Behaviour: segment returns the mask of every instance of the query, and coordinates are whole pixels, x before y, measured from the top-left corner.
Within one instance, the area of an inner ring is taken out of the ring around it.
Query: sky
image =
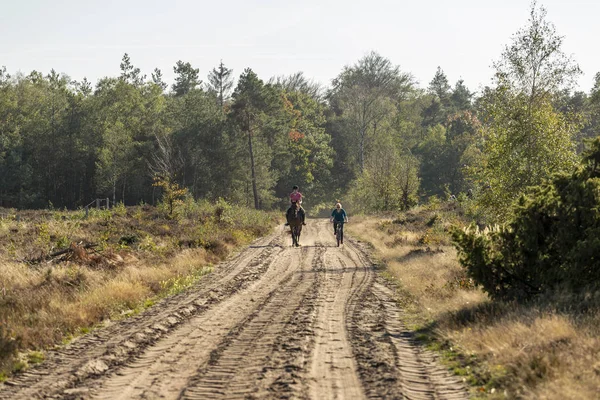
[[[493,61],[498,59],[514,33],[527,23],[530,0],[398,0],[294,1],[288,0],[172,1],[108,0],[22,0],[18,1],[0,0],[0,66],[6,66],[9,73],[39,71],[47,74],[52,68],[77,80],[86,77],[94,83],[101,77],[120,75],[119,64],[124,53],[128,53],[133,64],[149,77],[154,68],[160,68],[168,83],[173,83],[173,65],[179,60],[192,63],[205,81],[207,73],[222,60],[237,76],[249,66],[263,79],[303,71],[307,77],[326,85],[347,65],[351,65],[373,49],[413,76],[425,88],[440,65],[452,84],[462,78],[473,92],[491,83]],[[592,88],[594,75],[600,71],[600,53],[598,49],[600,0],[540,0],[559,35],[564,36],[563,52],[573,55],[584,73],[579,82],[579,89],[588,92]]]

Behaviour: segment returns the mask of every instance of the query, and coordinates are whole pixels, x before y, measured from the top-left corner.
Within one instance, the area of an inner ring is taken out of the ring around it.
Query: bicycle
[[[337,222],[336,229],[336,233],[337,247],[341,246],[339,245],[342,244],[343,244],[343,226],[345,222]]]

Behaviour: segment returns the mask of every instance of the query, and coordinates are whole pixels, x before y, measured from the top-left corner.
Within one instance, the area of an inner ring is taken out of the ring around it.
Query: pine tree
[[[159,68],[155,68],[151,75],[153,83],[157,85],[164,91],[167,87],[169,85],[163,81],[163,77],[162,72]]]
[[[231,90],[233,86],[233,75],[232,77],[233,70],[226,67],[221,60],[219,66],[215,68],[209,73],[208,78],[209,83],[208,86],[210,90],[214,91],[217,95],[218,101],[222,108],[224,104],[230,98]]]
[[[121,73],[121,79],[128,83],[139,87],[143,84],[146,77],[145,75],[141,75],[141,70],[138,68],[133,66],[130,57],[126,52],[123,57],[120,65]]]
[[[175,92],[175,96],[181,96],[186,94],[190,91],[201,85],[202,81],[198,79],[199,73],[199,69],[194,69],[189,62],[184,62],[179,60],[173,68],[176,75],[175,82],[172,86],[173,91]]]

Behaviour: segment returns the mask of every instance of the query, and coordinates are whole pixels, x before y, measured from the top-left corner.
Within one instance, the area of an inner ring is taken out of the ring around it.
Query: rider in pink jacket
[[[298,185],[297,187],[296,184],[293,188],[292,192],[290,194],[290,200],[292,204],[288,210],[286,215],[289,214],[293,207],[297,204],[299,208],[298,212],[301,216],[303,225],[306,225],[305,220],[305,210],[301,207],[303,196],[299,191]],[[288,223],[285,224],[288,225]]]

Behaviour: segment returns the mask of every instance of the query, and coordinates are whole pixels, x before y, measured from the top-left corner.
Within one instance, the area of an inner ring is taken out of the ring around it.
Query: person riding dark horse
[[[287,209],[286,216],[286,221],[287,219],[289,225],[290,220],[294,220],[298,219],[301,223],[303,222],[301,212],[301,208],[297,202],[293,202],[288,210]]]
[[[303,195],[299,192],[299,188],[295,185],[290,195],[291,207],[287,210],[286,217],[292,211],[299,214],[301,218],[302,225],[306,225],[305,220],[305,212],[301,205],[302,203]],[[286,223],[287,226],[290,223]]]
[[[299,241],[300,235],[302,230],[302,226],[305,225],[304,221],[304,217],[301,213],[301,208],[297,202],[294,202],[288,210],[286,214],[287,225],[289,225],[292,234],[293,246],[300,246]]]

